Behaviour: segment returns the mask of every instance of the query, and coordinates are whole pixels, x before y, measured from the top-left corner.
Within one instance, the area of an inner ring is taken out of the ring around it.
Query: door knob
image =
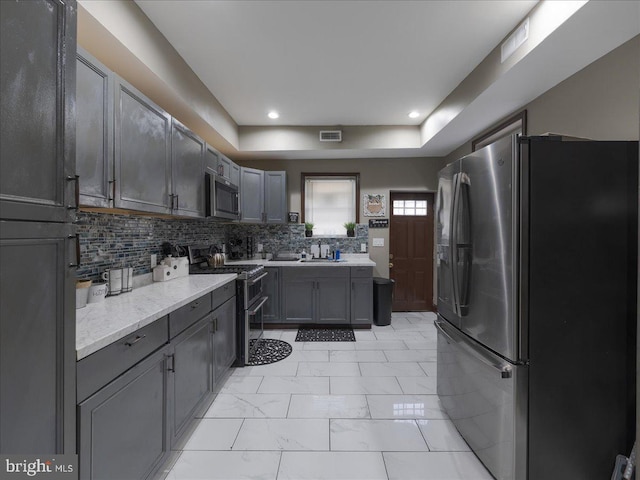
[[[389,268],[393,268],[393,263],[389,263]]]

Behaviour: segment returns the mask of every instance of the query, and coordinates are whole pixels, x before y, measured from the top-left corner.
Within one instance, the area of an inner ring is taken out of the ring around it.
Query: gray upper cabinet
[[[179,215],[199,217],[204,217],[204,159],[205,145],[204,141],[175,119],[172,119],[171,138],[172,191],[171,198],[172,213]]]
[[[121,78],[116,77],[115,100],[115,207],[159,213],[171,213],[171,116],[152,102],[136,89]]]
[[[287,219],[286,194],[286,171],[264,171],[240,166],[241,222],[247,223],[286,223]]]
[[[248,223],[262,223],[264,210],[264,171],[256,169],[240,167],[240,196],[241,222]]]
[[[5,454],[32,452],[75,453],[75,271],[68,266],[74,259],[73,225],[59,223],[13,222],[2,221],[0,243],[0,340],[0,451]]]
[[[280,224],[287,223],[287,210],[286,187],[286,171],[266,171],[264,176],[265,186],[265,223],[278,223]]]
[[[218,165],[218,159],[219,153],[209,145],[207,143],[204,154],[205,158],[204,163],[205,163],[205,167],[217,173]]]
[[[236,164],[232,162],[231,163],[230,182],[235,185],[238,186],[240,185],[240,167]]]
[[[44,0],[38,2],[22,1],[0,2],[0,135],[0,218],[53,222],[73,221],[75,202],[75,109],[76,1]]]
[[[109,208],[112,198],[111,183],[113,172],[113,136],[114,120],[113,116],[114,100],[114,77],[111,71],[87,52],[78,48],[77,63],[76,114],[77,118],[76,135],[76,162],[80,188],[80,205]]]

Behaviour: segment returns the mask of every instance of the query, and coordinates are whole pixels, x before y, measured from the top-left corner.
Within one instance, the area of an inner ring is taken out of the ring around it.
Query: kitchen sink
[[[272,262],[294,262],[299,260],[299,258],[283,257],[279,257],[281,258],[273,258],[269,260]]]

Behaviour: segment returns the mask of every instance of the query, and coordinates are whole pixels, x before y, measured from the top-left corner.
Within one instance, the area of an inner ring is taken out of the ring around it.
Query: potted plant
[[[352,222],[347,222],[343,225],[347,232],[347,236],[350,237],[355,237],[355,231],[356,223]]]
[[[310,222],[305,222],[304,227],[305,225],[305,236],[307,237],[311,237],[313,232],[312,232],[314,224]]]

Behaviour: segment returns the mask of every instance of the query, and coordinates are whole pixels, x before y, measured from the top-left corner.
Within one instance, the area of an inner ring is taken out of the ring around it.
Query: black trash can
[[[395,280],[379,277],[373,277],[373,300],[374,304],[373,309],[373,320],[375,325],[380,326],[390,325],[391,321],[393,291]]]

